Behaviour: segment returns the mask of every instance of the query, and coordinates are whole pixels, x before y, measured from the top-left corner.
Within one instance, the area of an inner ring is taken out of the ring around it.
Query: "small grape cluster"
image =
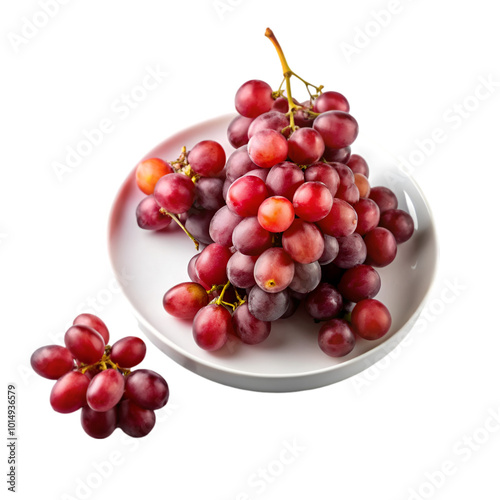
[[[197,345],[206,350],[219,350],[233,333],[248,345],[260,343],[269,336],[272,321],[292,316],[301,303],[314,320],[323,322],[318,337],[319,347],[332,357],[345,356],[353,350],[357,336],[370,340],[380,339],[389,331],[392,319],[386,306],[374,298],[380,290],[382,280],[375,268],[389,265],[396,257],[397,245],[408,240],[415,230],[411,215],[399,208],[396,194],[385,186],[370,186],[368,164],[362,156],[351,153],[351,146],[358,134],[358,124],[351,114],[348,100],[340,93],[312,85],[290,70],[274,34],[269,29],[266,33],[277,49],[283,66],[284,81],[276,92],[262,80],[249,80],[236,91],[235,104],[238,114],[228,126],[227,138],[235,149],[226,162],[222,147],[214,141],[199,141],[189,153],[184,149],[179,159],[171,164],[155,158],[141,162],[136,171],[138,186],[151,196],[140,203],[136,213],[139,227],[160,230],[172,215],[192,238],[207,246],[188,263],[189,282],[178,284],[164,294],[163,303],[165,310],[176,317],[193,320],[193,334]],[[294,75],[306,85],[310,99],[299,104],[292,96],[290,80]],[[179,166],[176,174],[168,171],[173,164]]]
[[[120,428],[128,435],[134,437],[142,437],[147,435],[155,425],[156,419],[154,411],[166,405],[169,395],[168,385],[164,378],[153,371],[144,369],[130,370],[144,359],[146,352],[146,345],[140,338],[131,336],[123,338],[109,346],[109,330],[100,318],[92,314],[84,313],[76,317],[72,325],[66,332],[64,337],[65,347],[58,345],[50,345],[38,348],[31,356],[31,366],[38,375],[56,381],[50,395],[50,404],[55,411],[62,413],[70,413],[81,409],[81,424],[85,432],[92,437],[100,439],[110,436],[116,428]]]

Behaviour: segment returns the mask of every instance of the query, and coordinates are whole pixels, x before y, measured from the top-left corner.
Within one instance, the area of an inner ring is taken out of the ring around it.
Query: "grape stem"
[[[236,306],[234,304],[223,301],[223,298],[225,293],[227,289],[230,285],[231,284],[229,280],[228,280],[226,284],[224,286],[219,297],[216,299],[215,304],[220,305],[222,304],[232,308],[233,312]]]
[[[181,228],[194,243],[195,245],[196,250],[199,250],[199,243],[185,227],[175,214],[172,213],[163,208],[160,208],[160,211],[162,214],[170,216]]]
[[[127,369],[122,368],[117,364],[113,362],[110,358],[111,346],[107,345],[103,354],[102,358],[94,364],[86,364],[82,363],[79,368],[79,370],[83,375],[88,370],[93,368],[97,368],[102,371],[109,369],[114,369],[121,372],[125,376],[129,375],[131,371]]]
[[[286,91],[289,108],[288,114],[290,118],[290,126],[293,132],[296,128],[294,118],[294,113],[302,106],[298,106],[294,103],[291,90],[291,77],[294,76],[304,83],[311,99],[312,99],[322,92],[323,86],[316,86],[308,82],[291,70],[286,59],[283,51],[276,37],[271,29],[267,27],[265,35],[273,44],[278,54],[282,66],[284,79],[286,84]],[[316,95],[311,94],[309,88],[311,87],[315,89]],[[280,86],[280,91],[283,84],[283,81]]]

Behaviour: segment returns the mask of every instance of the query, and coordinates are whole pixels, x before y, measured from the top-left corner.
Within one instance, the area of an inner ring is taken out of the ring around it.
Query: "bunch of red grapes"
[[[70,413],[81,409],[81,424],[85,432],[92,437],[100,439],[110,436],[116,428],[120,428],[128,435],[134,437],[145,437],[154,427],[156,419],[154,411],[166,405],[169,395],[169,389],[166,380],[154,371],[142,369],[130,371],[145,358],[146,345],[140,338],[131,336],[123,338],[109,346],[109,331],[103,321],[95,315],[85,313],[76,317],[72,325],[66,332],[64,337],[65,347],[58,345],[50,345],[39,348],[31,355],[31,365],[35,372],[41,376],[53,380],[57,380],[50,393],[50,404],[55,411],[62,413]]]
[[[238,114],[227,127],[227,138],[235,149],[227,160],[222,146],[213,140],[200,141],[188,152],[185,148],[178,160],[169,163],[157,158],[148,159],[138,165],[136,175],[138,187],[148,195],[136,208],[139,227],[154,230],[164,229],[174,219],[195,241],[207,245],[189,261],[188,272],[191,281],[179,284],[167,291],[163,299],[164,310],[176,317],[193,320],[193,338],[202,349],[219,350],[233,334],[249,345],[262,342],[270,335],[272,321],[290,317],[302,303],[306,311],[316,322],[322,322],[318,336],[319,347],[332,357],[345,356],[353,350],[357,336],[373,341],[382,337],[390,330],[391,316],[386,306],[374,298],[380,290],[381,280],[376,268],[387,266],[396,258],[397,245],[408,240],[414,231],[413,219],[399,208],[395,193],[383,186],[370,187],[368,163],[359,154],[351,154],[351,146],[358,134],[358,124],[351,114],[348,101],[342,94],[305,83],[311,98],[301,104],[291,97],[290,77],[295,75],[288,67],[278,43],[266,32],[277,48],[282,61],[287,89],[275,91],[265,82],[256,79],[246,82],[236,91],[235,104]]]

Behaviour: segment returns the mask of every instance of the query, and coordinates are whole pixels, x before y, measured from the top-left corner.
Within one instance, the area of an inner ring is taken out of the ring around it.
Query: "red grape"
[[[194,172],[205,177],[217,176],[224,168],[226,161],[226,157],[225,152],[221,145],[215,141],[211,140],[204,140],[197,143],[188,154],[187,160]]]
[[[276,293],[281,291],[288,287],[294,276],[294,263],[291,257],[283,248],[278,247],[274,247],[268,249],[261,254],[255,263],[254,272],[254,277],[257,285],[265,291],[271,293]]]
[[[283,196],[292,201],[294,193],[300,185],[304,183],[304,173],[298,166],[293,163],[285,161],[275,165],[269,171],[269,173],[266,179],[266,185],[270,194],[272,195]]]
[[[351,314],[351,324],[354,331],[361,337],[368,340],[376,340],[382,337],[389,331],[392,321],[390,313],[386,306],[376,299],[366,299],[357,303]]]
[[[90,327],[83,325],[76,325],[69,328],[66,332],[64,338],[65,345],[76,359],[85,364],[93,364],[100,360],[104,352],[105,344],[103,338],[97,331]]]
[[[174,286],[167,291],[163,298],[163,307],[168,313],[176,317],[184,319],[193,319],[197,312],[209,302],[207,293],[205,288],[200,284],[192,282],[184,282]]]
[[[314,181],[321,182],[326,185],[330,192],[333,198],[335,196],[339,186],[340,180],[338,173],[333,166],[322,162],[318,162],[311,165],[305,170],[305,180],[309,182],[310,181]]]
[[[295,292],[302,293],[309,293],[317,287],[321,280],[322,273],[320,264],[316,261],[308,264],[295,263],[295,270],[293,278],[288,287]]]
[[[94,411],[107,411],[116,406],[123,396],[125,385],[125,380],[122,374],[117,370],[111,368],[102,371],[92,378],[87,390],[87,403]]]
[[[334,110],[335,111],[328,111],[319,115],[314,121],[313,128],[320,133],[325,143],[326,147],[336,149],[344,148],[351,145],[358,135],[358,125],[353,116],[346,112]]]
[[[57,380],[51,391],[50,398],[50,403],[53,409],[60,413],[71,413],[83,407],[86,403],[86,399],[87,389],[90,382],[89,378],[80,372],[76,371],[70,371]]]
[[[362,236],[373,229],[378,226],[380,218],[380,211],[377,204],[372,200],[368,198],[362,198],[353,206],[358,216],[358,223],[355,231]]]
[[[346,202],[337,198],[334,198],[331,210],[326,217],[317,222],[317,224],[325,234],[337,237],[344,237],[350,235],[355,231],[357,224],[357,215],[353,207]]]
[[[57,345],[47,345],[49,346],[40,347],[32,354],[30,362],[33,369],[37,374],[47,379],[56,380],[73,369],[74,367],[74,361],[73,356],[69,350],[64,347]]]
[[[315,129],[309,128],[300,128],[292,133],[288,140],[288,155],[292,161],[300,165],[309,165],[319,160],[322,156],[325,149],[325,145],[322,136]]]
[[[227,206],[235,213],[243,217],[247,217],[257,215],[260,204],[268,197],[268,191],[265,182],[261,179],[255,176],[243,176],[233,182],[229,188],[226,199]]]
[[[395,259],[397,251],[397,243],[392,233],[388,230],[382,227],[377,227],[370,231],[364,236],[364,240],[367,250],[367,257],[365,263],[377,267],[384,267],[391,263]]]
[[[210,304],[199,310],[193,321],[193,336],[196,343],[200,348],[209,351],[214,351],[223,347],[227,340],[229,335],[233,333],[232,319],[231,314],[224,306],[215,304]]]
[[[157,183],[154,192],[154,196],[158,204],[167,211],[176,214],[181,214],[187,212],[191,207],[195,197],[195,186],[192,180],[186,175],[182,173],[174,173],[163,177]]]
[[[282,246],[296,262],[304,264],[310,263],[319,259],[323,253],[324,249],[324,240],[320,230],[312,223],[307,222],[301,219],[295,219],[290,228],[285,231],[282,236]]]
[[[289,228],[295,217],[294,207],[288,199],[282,196],[272,196],[263,201],[260,206],[258,212],[258,220],[261,226],[268,231],[274,233],[282,232]]]
[[[110,358],[114,363],[118,364],[120,368],[130,368],[135,366],[142,362],[146,354],[146,345],[142,339],[134,336],[130,336],[119,339],[112,347],[110,353]]]
[[[97,316],[93,314],[89,313],[82,313],[75,318],[72,325],[82,325],[87,326],[94,329],[101,335],[103,339],[105,344],[109,343],[110,336],[109,331],[107,327],[103,321]]]
[[[369,176],[369,168],[367,163],[365,159],[361,156],[357,154],[352,154],[346,163],[352,171],[354,173],[358,173],[363,174],[367,179]]]
[[[248,154],[253,162],[260,167],[265,168],[270,168],[277,164],[286,160],[288,155],[288,143],[285,137],[280,133],[270,129],[264,129],[253,135],[248,144]]]
[[[297,216],[306,221],[311,222],[315,222],[320,220],[327,216],[332,207],[333,201],[333,197],[327,186],[321,182],[313,181],[309,181],[298,187],[293,197],[293,207]]]
[[[149,195],[142,200],[138,205],[136,209],[136,219],[139,227],[146,230],[160,230],[165,228],[170,225],[172,218],[168,215],[161,212],[161,208],[156,201],[153,195]]]
[[[225,283],[227,280],[226,266],[228,261],[232,254],[229,248],[215,243],[213,243],[204,248],[196,262],[195,266],[199,277],[203,282],[209,285],[216,285]]]
[[[333,357],[343,357],[350,353],[355,348],[355,336],[349,323],[342,319],[332,319],[321,326],[318,336],[318,344],[322,351],[326,354]]]
[[[313,107],[313,111],[317,113],[323,113],[327,111],[336,110],[348,112],[350,108],[347,99],[343,95],[338,92],[332,91],[326,91],[320,95],[315,99]]]
[[[290,131],[289,127],[291,123],[284,113],[272,110],[261,115],[254,119],[248,130],[248,138],[250,139],[258,132],[262,130],[269,129],[275,130],[276,132],[283,133],[284,130],[287,137]]]
[[[264,251],[272,246],[272,237],[271,233],[263,228],[260,224],[257,217],[246,217],[234,229],[232,235],[232,242],[236,250],[246,255],[259,255]]]
[[[235,106],[237,111],[242,115],[249,118],[254,118],[270,110],[273,105],[274,101],[272,97],[272,89],[267,83],[260,80],[251,80],[244,83],[237,91],[235,97]]]

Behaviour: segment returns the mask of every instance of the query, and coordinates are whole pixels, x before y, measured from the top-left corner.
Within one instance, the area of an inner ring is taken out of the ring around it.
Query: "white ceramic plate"
[[[378,269],[382,279],[382,288],[376,298],[386,304],[392,315],[392,328],[386,336],[378,341],[360,341],[348,356],[338,359],[326,356],[317,345],[318,326],[301,311],[289,319],[274,322],[270,337],[262,344],[250,346],[233,341],[216,353],[203,351],[194,343],[190,323],[169,316],[162,307],[162,297],[169,288],[180,282],[188,281],[187,265],[195,250],[193,242],[178,230],[157,233],[140,229],[137,225],[135,215],[136,206],[145,195],[135,186],[135,167],[123,184],[113,205],[109,227],[109,246],[112,265],[117,276],[125,269],[128,276],[133,276],[122,289],[134,311],[140,326],[151,341],[172,359],[201,376],[226,385],[249,390],[275,392],[299,391],[329,385],[361,372],[386,355],[408,334],[418,317],[434,277],[437,257],[437,244],[431,215],[425,199],[413,180],[391,165],[394,161],[380,149],[356,144],[355,151],[364,156],[370,165],[370,181],[372,186],[383,185],[389,187],[398,195],[399,207],[410,212],[414,219],[416,231],[409,241],[399,246],[396,260],[386,268]],[[230,155],[233,149],[226,140],[226,128],[233,116],[227,115],[195,126],[181,132],[163,142],[143,158],[158,157],[168,160],[177,159],[183,145],[190,149],[197,142],[204,139],[218,140]]]

